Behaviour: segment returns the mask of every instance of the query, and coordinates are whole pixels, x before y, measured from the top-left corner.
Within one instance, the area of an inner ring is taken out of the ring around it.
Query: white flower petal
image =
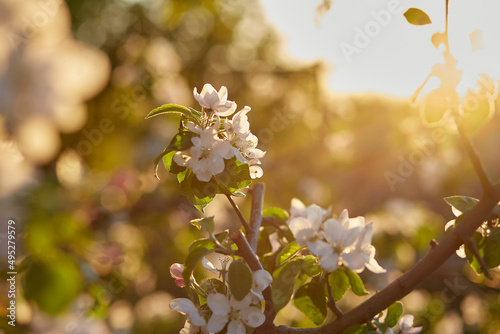
[[[227,334],[245,334],[246,332],[246,330],[244,326],[240,321],[236,320],[232,320],[229,324],[227,330]]]
[[[192,324],[196,326],[203,326],[207,324],[204,318],[199,313],[197,309],[196,312],[192,312],[189,314],[189,318]]]
[[[250,293],[249,293],[240,301],[236,300],[235,298],[231,298],[230,300],[230,304],[233,309],[240,310],[247,308],[250,304],[252,300],[252,297]]]
[[[298,245],[303,247],[310,239],[316,235],[316,231],[311,228],[311,223],[306,218],[302,217],[295,217],[289,221],[289,228],[294,236]]]
[[[367,264],[366,258],[364,253],[359,251],[353,251],[353,252],[346,254],[342,254],[342,259],[345,266],[356,272],[360,272],[364,269],[366,262]]]
[[[249,166],[249,170],[251,178],[254,179],[259,178],[263,176],[263,170],[260,166],[256,165],[251,165],[253,166]]]
[[[291,202],[291,206],[290,213],[291,217],[302,216],[304,216],[305,211],[306,207],[303,202],[296,198],[292,198]]]
[[[169,305],[172,310],[178,312],[182,314],[189,314],[194,311],[198,312],[193,302],[190,300],[186,298],[177,298],[173,300],[172,300]]]
[[[271,274],[267,271],[263,269],[261,269],[254,272],[253,273],[253,282],[252,289],[256,292],[261,292],[265,289],[272,283],[273,279]]]
[[[228,317],[226,313],[226,315],[220,315],[212,314],[207,324],[207,328],[210,333],[215,333],[219,332],[224,328],[228,321]]]
[[[334,253],[333,252],[333,248],[331,245],[324,241],[320,240],[315,240],[307,243],[308,248],[311,252],[312,253],[317,256],[322,256],[326,255]]]
[[[320,257],[320,263],[321,267],[327,271],[332,272],[336,270],[338,268],[339,256],[337,253],[333,253]]]
[[[324,223],[324,233],[326,238],[330,243],[338,245],[342,243],[342,239],[344,235],[344,230],[340,222],[333,218],[329,218],[331,219],[327,219]]]
[[[265,316],[261,311],[261,310],[256,307],[252,307],[252,306],[240,311],[239,314],[243,322],[249,326],[250,327],[255,328],[263,324],[265,320]]]
[[[444,228],[445,231],[448,231],[449,228],[453,227],[456,221],[454,218],[453,220],[451,220],[448,222],[446,224]]]
[[[207,296],[207,303],[209,307],[215,315],[227,315],[230,311],[231,307],[228,298],[224,295],[220,293],[212,293]]]
[[[214,265],[214,264],[205,257],[203,257],[201,263],[202,261],[202,266],[206,269],[215,274],[219,273],[218,272],[217,268]]]

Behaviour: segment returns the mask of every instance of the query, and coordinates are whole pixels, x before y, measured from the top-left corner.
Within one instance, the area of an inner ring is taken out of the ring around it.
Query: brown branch
[[[456,117],[455,121],[462,144],[473,166],[475,171],[478,176],[481,183],[483,189],[486,191],[492,187],[492,184],[487,175],[477,152],[474,148],[467,134],[464,126],[462,121]]]
[[[255,271],[263,269],[263,267],[261,263],[243,234],[239,229],[231,235],[231,238],[238,247],[238,255],[242,256],[252,271]],[[272,295],[272,289],[270,284],[263,292],[265,303],[265,308],[264,312],[266,319],[263,325],[261,325],[261,328],[273,328],[275,327],[273,323],[276,315]]]
[[[251,213],[250,220],[250,228],[246,232],[246,237],[253,251],[257,253],[257,246],[258,242],[259,232],[262,222],[262,212],[265,187],[264,183],[257,183],[251,191],[252,199]]]

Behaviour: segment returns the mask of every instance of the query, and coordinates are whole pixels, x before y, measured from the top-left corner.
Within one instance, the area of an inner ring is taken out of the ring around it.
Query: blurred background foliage
[[[370,94],[340,96],[325,89],[323,77],[327,68],[321,63],[303,64],[285,55],[280,38],[257,0],[143,0],[78,0],[0,1],[0,29],[8,38],[0,47],[0,208],[2,234],[9,218],[16,220],[17,244],[17,327],[0,324],[6,333],[177,333],[184,320],[168,307],[170,300],[183,294],[168,273],[172,262],[182,262],[191,241],[202,236],[188,222],[199,215],[178,193],[174,177],[160,168],[160,182],[153,177],[153,161],[175,133],[178,117],[166,116],[144,121],[145,114],[156,106],[170,102],[196,107],[191,90],[206,83],[228,86],[230,100],[253,107],[249,116],[253,131],[260,139],[259,147],[266,151],[262,182],[267,184],[265,207],[279,206],[288,209],[292,196],[339,211],[348,207],[351,216],[364,215],[375,223],[377,258],[389,273],[376,276],[363,272],[371,292],[381,288],[411,266],[429,247],[429,240],[443,236],[445,223],[454,217],[442,197],[457,194],[480,197],[480,187],[452,129],[423,128],[417,111],[404,100]],[[486,282],[455,256],[404,300],[406,309],[428,333],[500,333],[499,271],[494,271],[495,280]],[[498,114],[473,137],[487,166],[498,174]],[[208,207],[207,214],[216,214],[217,229],[237,228],[235,216],[224,201],[216,200]],[[290,306],[281,311],[278,322],[296,326],[309,324]],[[340,307],[346,310],[363,300],[353,295],[343,299]],[[9,301],[6,293],[0,294],[1,317]],[[249,213],[248,199],[238,200],[244,212]],[[2,251],[1,272],[6,273],[6,252]],[[387,175],[401,176],[392,186]]]

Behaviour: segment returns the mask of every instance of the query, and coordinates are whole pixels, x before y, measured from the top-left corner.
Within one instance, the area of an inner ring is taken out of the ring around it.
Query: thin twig
[[[230,195],[226,194],[226,197],[229,201],[236,213],[240,221],[245,229],[245,231],[249,231],[250,229],[249,225],[238,207]]]
[[[466,132],[462,121],[457,118],[456,117],[455,121],[462,144],[470,160],[473,165],[474,169],[480,180],[482,187],[484,191],[488,191],[492,188],[492,184],[487,175],[482,164],[478,154],[472,145],[468,137]]]
[[[329,300],[327,304],[328,306],[336,316],[338,318],[342,317],[343,316],[343,312],[340,310],[336,304],[334,297],[333,299],[332,290],[327,276],[325,276],[325,280],[327,288]]]
[[[493,278],[490,273],[487,265],[484,259],[481,257],[473,240],[470,236],[462,238],[466,247],[468,247],[470,251],[471,251],[478,261],[480,265],[482,270],[487,278],[490,280],[494,279]]]
[[[265,189],[265,185],[262,183],[257,183],[251,191],[252,199],[251,213],[250,220],[250,228],[246,230],[246,236],[249,243],[253,251],[256,252],[257,248],[259,233],[260,228],[262,223],[262,215],[263,201]]]

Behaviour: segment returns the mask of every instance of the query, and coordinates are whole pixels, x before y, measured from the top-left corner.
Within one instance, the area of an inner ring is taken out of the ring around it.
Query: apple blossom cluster
[[[223,85],[217,93],[213,85],[206,83],[200,94],[195,87],[193,93],[194,97],[202,107],[201,124],[198,125],[191,121],[187,123],[187,129],[197,135],[191,138],[192,146],[186,150],[177,152],[174,157],[174,161],[179,165],[192,169],[199,181],[209,182],[212,176],[223,172],[225,165],[224,159],[236,157],[239,162],[249,165],[251,178],[258,178],[262,176],[263,172],[260,166],[260,160],[266,153],[257,148],[258,138],[251,133],[247,115],[251,108],[246,106],[235,114],[237,106],[235,102],[227,100],[228,90]],[[226,118],[233,115],[232,119]]]
[[[263,324],[265,320],[265,316],[261,310],[262,292],[272,283],[272,277],[270,273],[264,270],[259,270],[252,273],[252,285],[249,293],[239,300],[233,296],[225,284],[228,280],[227,269],[230,258],[225,257],[220,260],[220,265],[216,265],[204,257],[201,262],[204,268],[222,277],[222,281],[213,282],[208,280],[200,285],[191,276],[191,282],[196,288],[198,294],[204,302],[197,306],[191,299],[179,298],[172,300],[170,304],[171,309],[187,316],[184,327],[179,334],[210,333],[220,333],[225,327],[228,334],[246,333],[248,328],[255,328]],[[175,263],[170,268],[171,275],[175,280],[177,286],[186,287],[182,274],[185,265]]]
[[[328,272],[332,272],[343,266],[359,273],[366,268],[375,273],[382,273],[386,271],[375,259],[375,249],[371,242],[373,231],[372,223],[366,224],[364,217],[349,218],[347,210],[343,210],[338,219],[328,217],[331,213],[331,209],[326,210],[314,204],[307,207],[299,200],[294,198],[291,203],[290,215],[287,224],[299,246],[306,246],[311,253],[319,258],[321,267]]]

